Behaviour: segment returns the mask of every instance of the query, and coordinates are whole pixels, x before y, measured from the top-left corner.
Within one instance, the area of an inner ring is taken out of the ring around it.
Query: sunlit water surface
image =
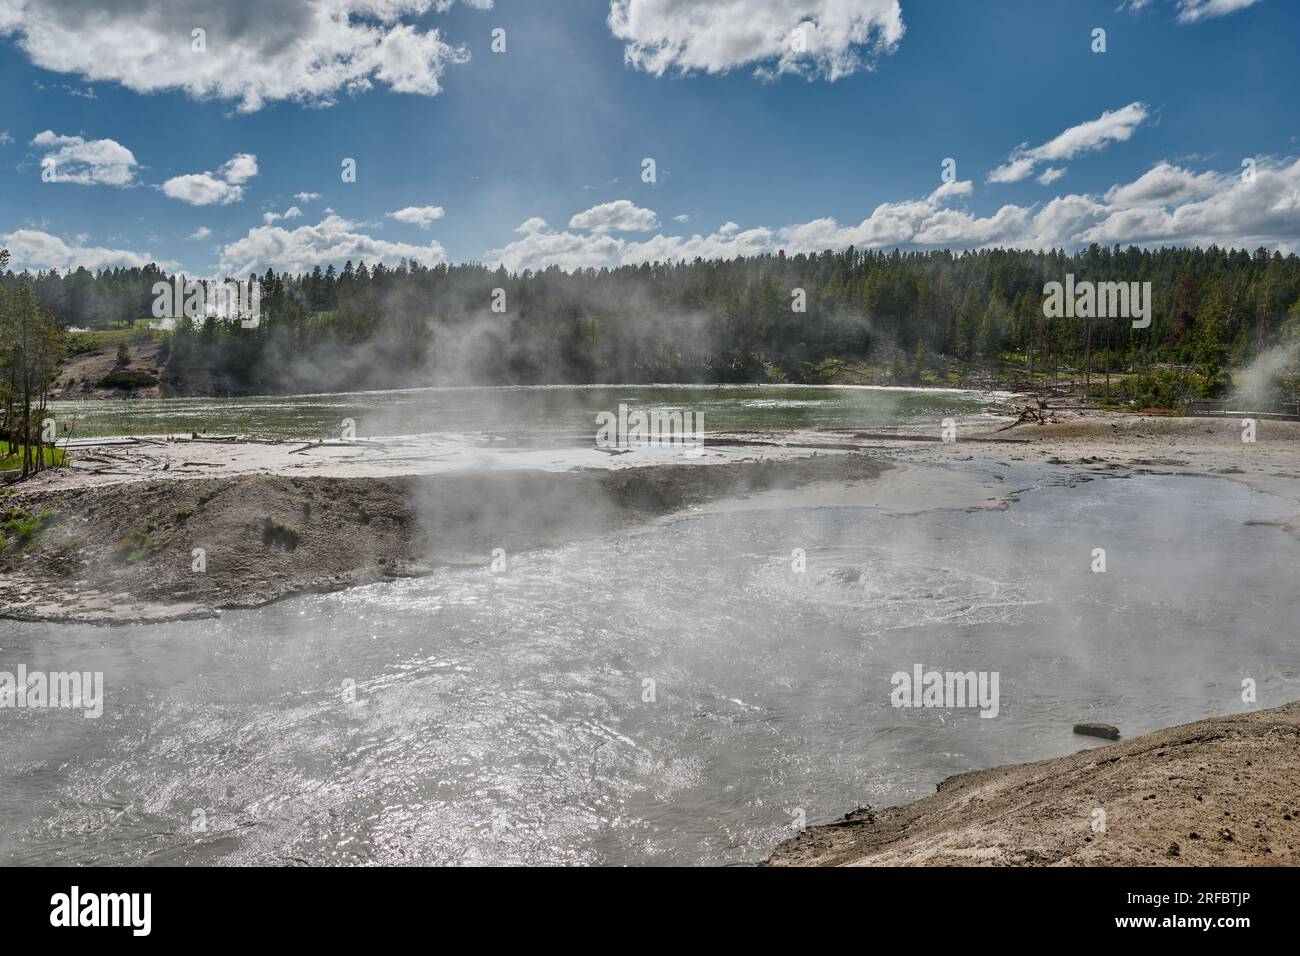
[[[1131,736],[1175,723],[1299,697],[1297,541],[1275,528],[1243,525],[1245,520],[1293,513],[1291,504],[1221,480],[1139,477],[1061,485],[1067,476],[993,467],[1021,497],[1008,511],[890,517],[869,509],[810,508],[688,516],[625,535],[513,556],[506,572],[462,570],[290,601],[212,621],[118,628],[0,622],[0,669],[103,670],[108,691],[103,718],[94,720],[66,711],[0,709],[0,862],[8,864],[463,863],[724,864],[760,860],[800,817],[824,822],[862,804],[892,805],[931,793],[938,780],[960,771],[1057,755],[1095,744],[1070,733],[1075,720],[1111,721]],[[893,709],[889,675],[919,662],[927,667],[1000,672],[1000,712]],[[1258,681],[1259,705],[1242,703],[1242,679]],[[1107,573],[1092,573],[1093,548],[1106,549]],[[807,551],[807,572],[792,571],[793,549]]]

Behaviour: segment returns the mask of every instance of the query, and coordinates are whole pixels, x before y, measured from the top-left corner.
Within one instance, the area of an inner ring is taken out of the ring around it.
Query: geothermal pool
[[[1098,743],[1070,734],[1074,721],[1103,720],[1132,736],[1174,723],[1281,703],[1300,697],[1299,592],[1293,585],[1300,543],[1278,529],[1243,522],[1294,513],[1293,504],[1223,480],[1144,476],[1105,478],[987,464],[1019,498],[1005,510],[895,516],[864,508],[819,508],[815,490],[795,494],[794,508],[689,514],[632,533],[511,556],[506,571],[456,570],[226,614],[221,620],[119,628],[0,622],[0,669],[103,671],[105,715],[96,721],[69,710],[0,709],[0,864],[422,864],[445,863],[739,864],[759,860],[802,819],[814,825],[861,805],[890,806],[928,794],[948,774],[1068,753]],[[924,667],[1000,673],[999,711],[892,708],[890,674]],[[1242,680],[1256,681],[1258,704],[1242,702]],[[1107,573],[1092,573],[1094,548],[1106,549]],[[791,570],[794,549],[807,553],[806,571]]]
[[[860,386],[708,385],[602,386],[444,387],[310,395],[144,399],[93,399],[52,402],[50,411],[62,434],[66,425],[74,438],[128,435],[202,434],[294,439],[338,436],[342,419],[353,419],[357,436],[366,438],[446,432],[541,433],[594,433],[597,412],[616,411],[621,403],[644,408],[688,410],[703,414],[706,431],[832,427],[858,428],[918,424],[933,428],[945,417],[979,416],[996,395],[953,389],[918,389]]]

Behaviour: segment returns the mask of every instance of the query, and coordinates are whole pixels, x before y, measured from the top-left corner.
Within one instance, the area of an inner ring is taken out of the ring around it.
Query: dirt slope
[[[1300,865],[1300,701],[1277,708],[1180,725],[1130,740],[1037,763],[1004,766],[948,778],[935,795],[905,806],[881,811],[857,810],[836,823],[810,828],[778,847],[766,863],[773,866],[817,865],[926,866],[962,865],[1095,866]]]

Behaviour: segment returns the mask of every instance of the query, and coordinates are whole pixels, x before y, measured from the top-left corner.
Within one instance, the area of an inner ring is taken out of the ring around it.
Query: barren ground
[[[765,865],[939,866],[970,865],[1102,866],[1300,865],[1300,702],[1278,708],[1199,721],[1063,757],[1027,764],[1002,766],[951,777],[939,784],[937,794],[902,807],[883,810],[858,809],[836,823],[810,828],[777,847]]]

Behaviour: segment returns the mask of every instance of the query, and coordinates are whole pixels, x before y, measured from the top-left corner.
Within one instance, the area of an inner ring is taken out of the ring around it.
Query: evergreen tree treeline
[[[1073,254],[998,249],[964,252],[846,251],[656,264],[567,272],[556,268],[512,274],[476,264],[427,266],[405,261],[395,268],[359,263],[297,275],[271,272],[248,278],[262,283],[262,319],[254,329],[216,320],[180,320],[164,345],[164,384],[177,393],[291,392],[462,383],[493,384],[678,381],[816,380],[830,360],[913,368],[927,356],[948,356],[974,365],[1012,361],[1030,370],[1066,366],[1078,368],[1088,355],[1094,372],[1220,361],[1238,364],[1295,333],[1300,319],[1300,258],[1263,250],[1092,247]],[[37,300],[62,328],[111,328],[151,317],[154,283],[172,281],[156,265],[141,268],[0,274],[5,291],[30,283]],[[1137,330],[1124,320],[1045,319],[1042,286],[1070,273],[1079,281],[1152,283],[1152,324]],[[504,289],[504,313],[492,312],[495,289]],[[791,309],[798,289],[804,290],[806,312]]]

